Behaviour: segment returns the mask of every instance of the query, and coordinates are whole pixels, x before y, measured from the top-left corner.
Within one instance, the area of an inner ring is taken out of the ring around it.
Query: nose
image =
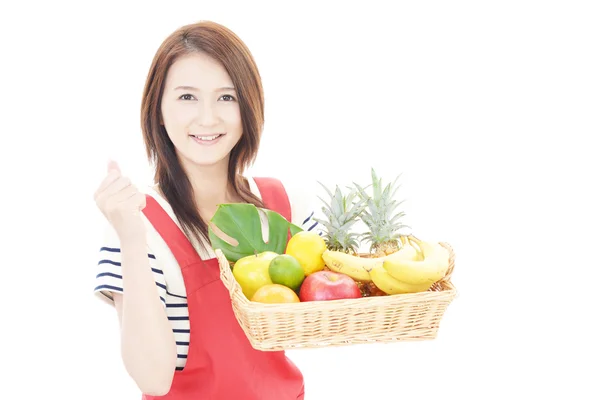
[[[217,124],[219,119],[217,111],[213,103],[209,101],[205,101],[200,103],[197,119],[197,123],[202,126],[212,126]]]

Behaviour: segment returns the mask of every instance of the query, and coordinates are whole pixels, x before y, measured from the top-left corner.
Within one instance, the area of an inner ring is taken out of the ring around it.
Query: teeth
[[[218,134],[217,135],[211,136],[193,136],[200,140],[209,141],[213,140],[222,135]]]

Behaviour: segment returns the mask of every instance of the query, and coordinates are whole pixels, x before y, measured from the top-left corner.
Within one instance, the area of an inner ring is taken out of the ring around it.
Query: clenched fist
[[[129,178],[123,176],[116,162],[110,161],[108,164],[108,170],[106,176],[96,191],[94,197],[96,203],[98,207],[116,231],[121,238],[144,234],[144,224],[142,219],[141,212],[146,205],[146,200],[145,195],[138,190],[131,182]]]

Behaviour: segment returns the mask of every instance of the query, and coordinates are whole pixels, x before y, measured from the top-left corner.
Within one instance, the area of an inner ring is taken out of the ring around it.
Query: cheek
[[[163,109],[162,114],[164,123],[166,127],[170,127],[175,128],[188,126],[195,117],[195,110],[191,107],[179,107],[170,105],[166,105]]]
[[[242,123],[241,118],[241,114],[238,105],[233,106],[222,109],[222,118],[229,126],[234,127],[241,127]]]

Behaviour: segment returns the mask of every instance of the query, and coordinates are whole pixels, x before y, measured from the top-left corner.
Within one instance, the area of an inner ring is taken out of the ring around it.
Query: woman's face
[[[165,128],[184,166],[208,166],[228,162],[230,152],[240,139],[242,134],[242,121],[236,92],[228,74],[222,65],[204,53],[188,55],[179,59],[170,67],[167,75],[161,105],[162,117]]]

